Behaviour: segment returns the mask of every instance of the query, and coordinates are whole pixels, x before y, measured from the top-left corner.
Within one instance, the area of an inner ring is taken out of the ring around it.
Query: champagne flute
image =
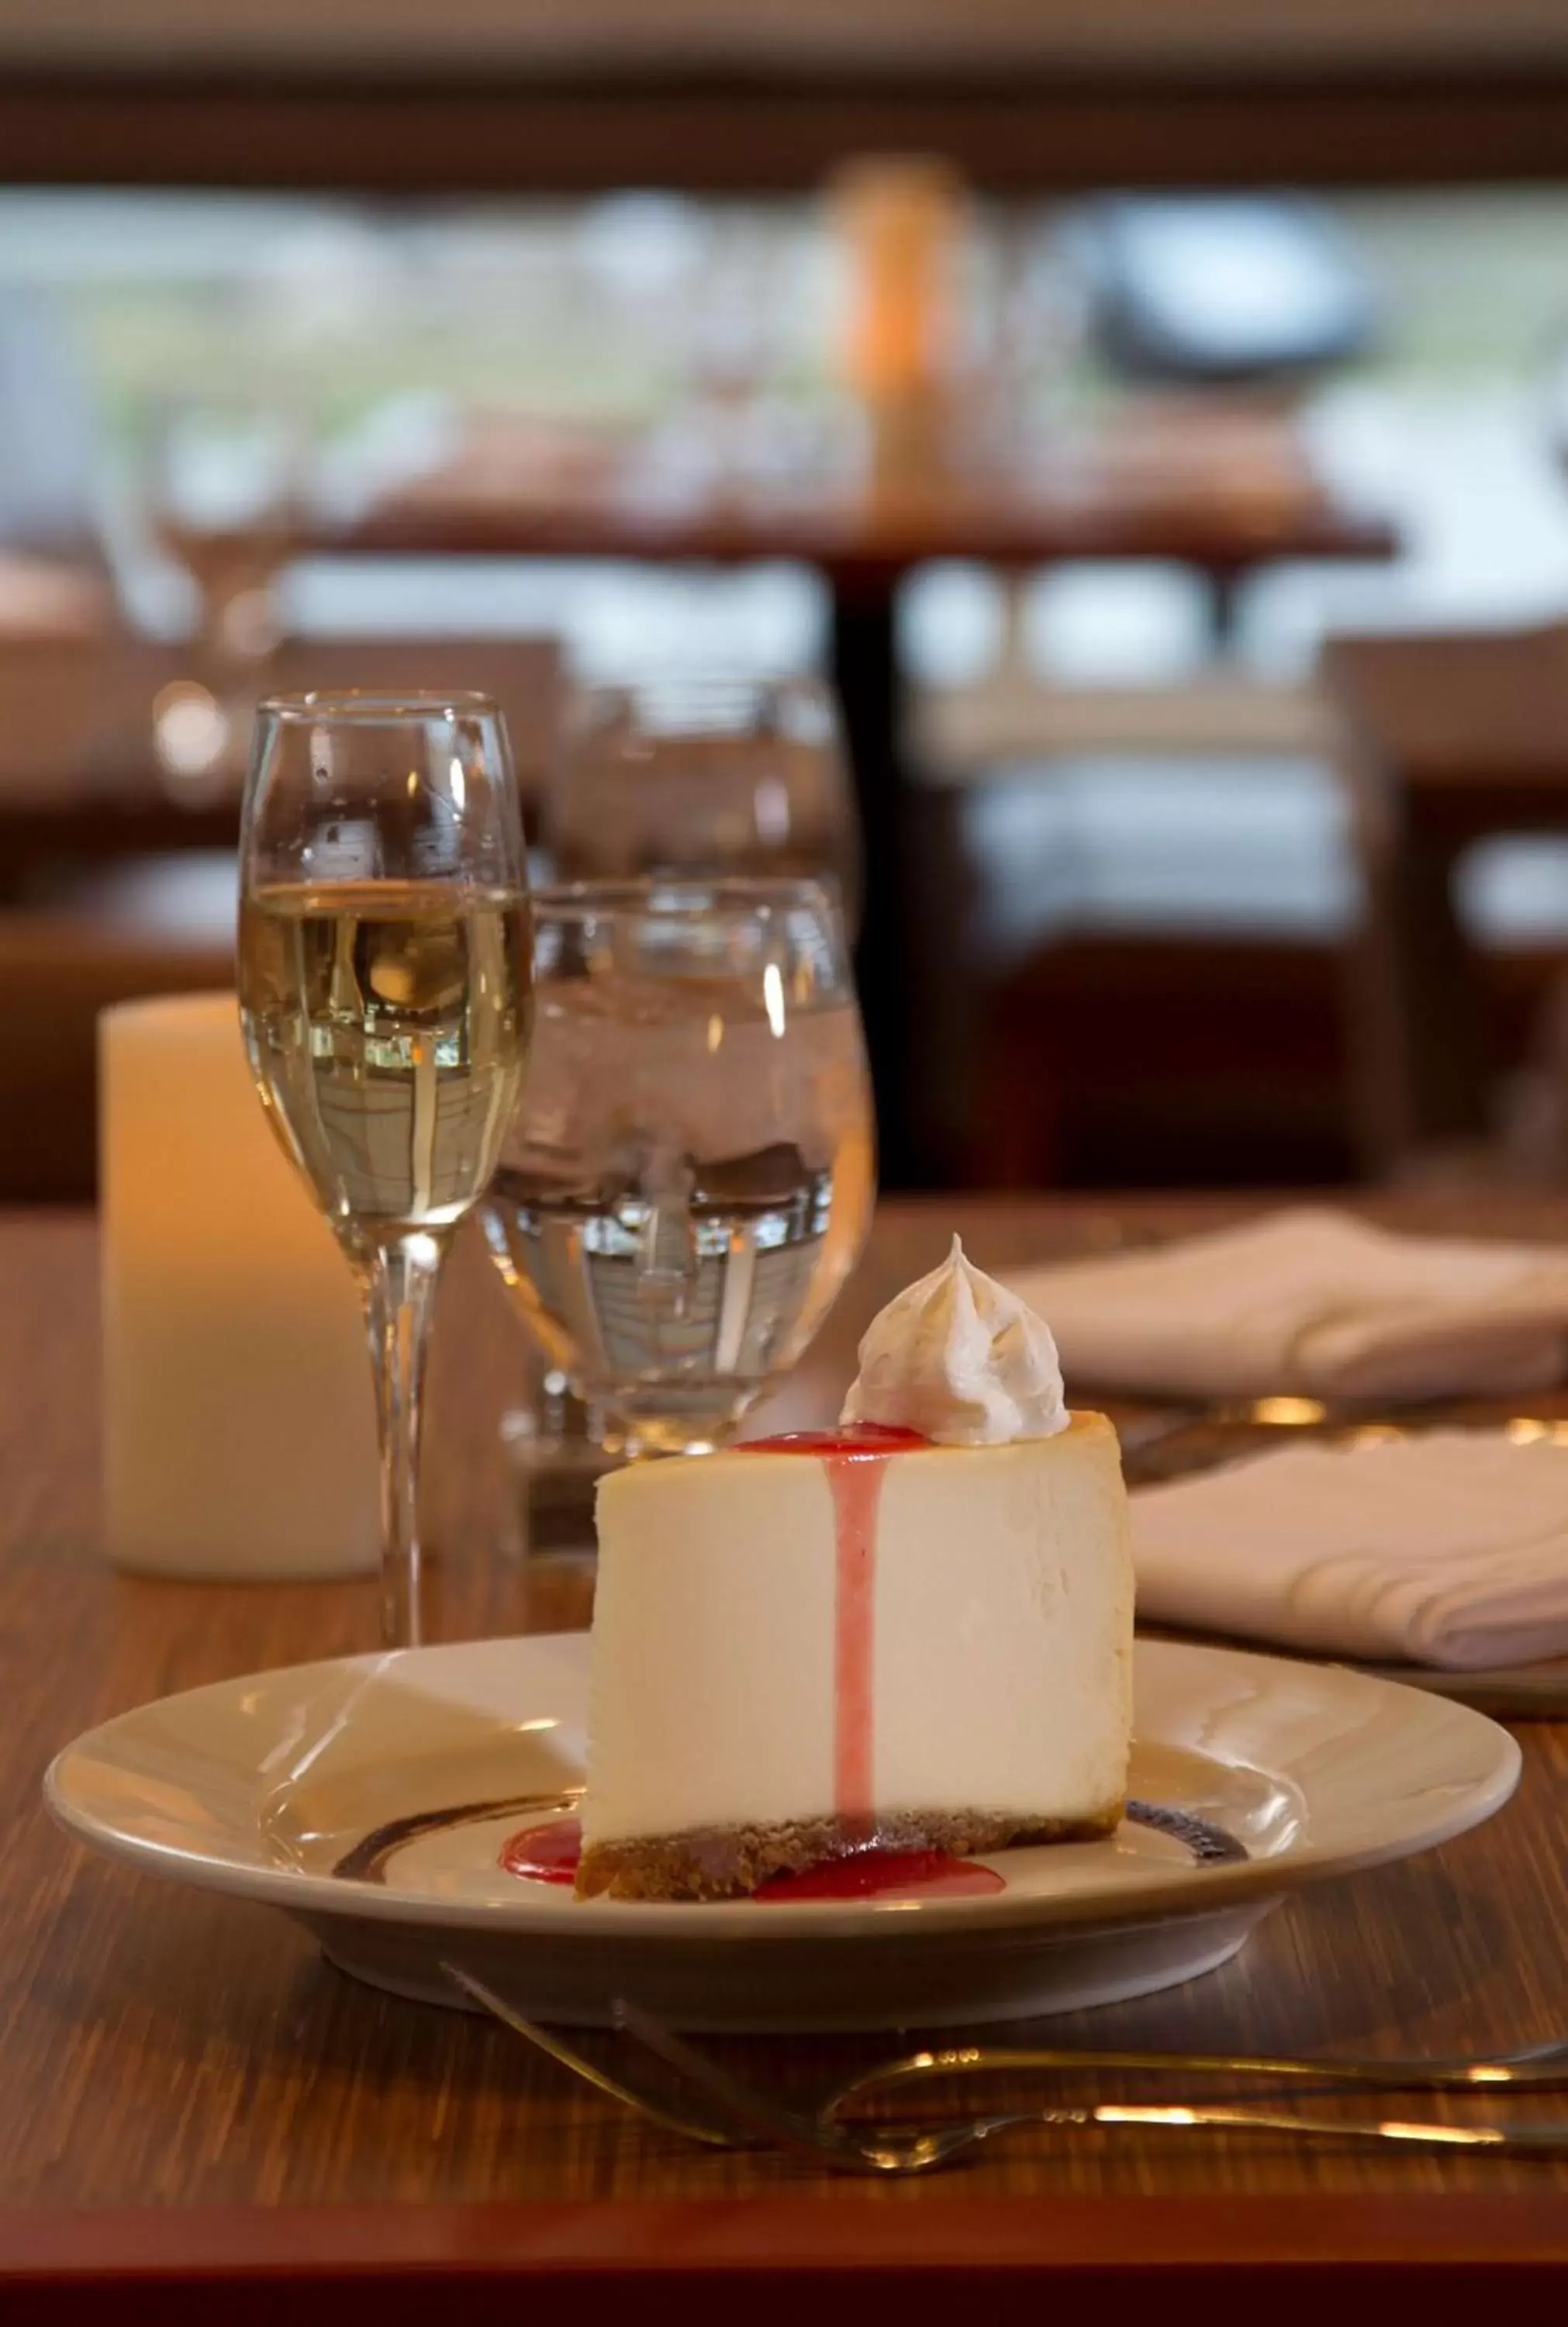
[[[481,695],[345,695],[277,696],[261,705],[243,813],[238,974],[241,1018],[252,1071],[273,1126],[336,1235],[361,1291],[375,1375],[382,1476],[384,1636],[390,1645],[415,1645],[421,1636],[416,1496],[421,1394],[433,1292],[454,1229],[489,1185],[518,1094],[531,1021],[528,908],[520,810],[504,724],[494,704]]]
[[[806,676],[761,681],[714,676],[677,677],[583,689],[577,696],[557,778],[546,802],[546,836],[561,879],[626,878],[658,874],[793,875],[835,882],[853,937],[860,903],[859,837],[835,700],[829,688]]]
[[[526,1110],[515,1119],[481,1218],[493,1258],[546,1357],[607,1421],[606,1444],[633,1453],[705,1450],[717,1444],[803,1352],[858,1257],[869,1222],[874,1185],[873,1125],[861,1029],[836,900],[810,880],[658,880],[571,883],[536,893],[535,977],[539,1015]]]

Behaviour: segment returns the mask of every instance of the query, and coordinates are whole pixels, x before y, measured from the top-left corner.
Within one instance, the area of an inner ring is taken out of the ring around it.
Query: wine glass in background
[[[1084,393],[1080,371],[1089,334],[1092,305],[1088,260],[1079,233],[1047,225],[1033,211],[1014,212],[1003,223],[996,239],[993,359],[989,370],[990,397],[981,394],[975,399],[987,425],[981,447],[982,464],[1013,478],[1061,454],[1063,440]]]
[[[236,397],[164,401],[153,415],[146,460],[146,495],[151,526],[163,549],[186,574],[195,596],[189,674],[163,687],[154,706],[154,742],[159,765],[182,793],[239,784],[253,718],[282,632],[275,584],[298,539],[305,475],[305,442],[299,416],[282,403]]]
[[[862,1035],[838,904],[823,883],[797,880],[658,878],[645,882],[584,882],[543,890],[535,896],[537,1029],[526,1107],[514,1123],[482,1218],[493,1258],[545,1353],[607,1425],[607,1442],[632,1453],[705,1449],[718,1443],[804,1351],[858,1257],[869,1224],[874,1184],[873,1126]]]
[[[574,702],[557,772],[546,805],[545,838],[561,879],[579,880],[666,874],[801,875],[835,883],[853,935],[859,911],[859,838],[834,697],[821,682],[803,677],[767,680],[692,676],[581,689]]]
[[[779,327],[791,308],[779,279],[780,234],[777,224],[754,209],[729,205],[707,210],[705,261],[685,314],[690,336],[686,421],[705,452],[713,481],[721,492],[767,465],[776,428],[764,395],[779,358]]]
[[[252,1070],[274,1127],[335,1233],[362,1293],[377,1388],[384,1521],[383,1631],[390,1645],[415,1644],[421,1635],[416,1495],[421,1391],[432,1297],[453,1231],[489,1185],[518,1096],[531,1021],[529,927],[519,802],[503,721],[485,696],[347,695],[277,697],[261,706],[242,824],[238,979],[242,1023]],[[258,1460],[287,1460],[286,1450],[258,1448]]]

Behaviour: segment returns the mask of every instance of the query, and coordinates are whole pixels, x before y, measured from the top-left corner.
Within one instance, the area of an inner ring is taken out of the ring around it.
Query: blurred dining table
[[[829,593],[829,666],[840,700],[866,846],[858,973],[889,1177],[916,1186],[924,1175],[911,1110],[914,1032],[910,1007],[912,775],[904,745],[910,714],[897,654],[896,604],[900,584],[919,565],[965,559],[1013,574],[1069,561],[1170,560],[1203,577],[1211,594],[1217,642],[1227,643],[1241,585],[1262,567],[1286,561],[1387,561],[1399,554],[1400,533],[1386,516],[1353,505],[1318,466],[1299,414],[1287,405],[1209,394],[1132,400],[1023,446],[952,431],[903,443],[896,458],[823,456],[740,465],[701,456],[691,434],[575,429],[504,412],[472,412],[429,463],[311,530],[310,547],[332,555],[596,557],[734,565],[771,559],[798,559],[819,571]]]
[[[49,1758],[81,1729],[154,1696],[256,1669],[373,1647],[374,1584],[182,1584],[110,1573],[99,1547],[97,1227],[88,1212],[0,1213],[0,2314],[9,2326],[124,2318],[138,2300],[167,2326],[285,2313],[299,2327],[359,2313],[397,2323],[449,2304],[482,2327],[564,2297],[588,2322],[660,2303],[695,2322],[987,2305],[1009,2320],[1063,2297],[1165,2303],[1172,2285],[1225,2307],[1294,2292],[1413,2301],[1444,2317],[1485,2294],[1551,2300],[1568,2276],[1568,2161],[1300,2142],[1278,2134],[1057,2129],[993,2143],[967,2168],[914,2184],[845,2185],[779,2154],[689,2147],[577,2083],[491,2023],[369,1990],[328,1966],[305,1933],[256,1908],[94,1859],[51,1827],[39,1790]],[[1521,1722],[1522,1789],[1493,1820],[1433,1853],[1290,1896],[1222,1969],[1162,1994],[1039,2024],[1036,2041],[1080,2045],[1414,2056],[1505,2050],[1564,2033],[1562,1934],[1568,1926],[1568,1724]],[[428,1533],[437,1558],[439,1630],[452,1637],[582,1624],[591,1604],[592,1566],[582,1556],[519,1559],[500,1416],[522,1389],[518,1331],[481,1252],[467,1248],[443,1294],[430,1416]],[[834,1414],[869,1315],[960,1232],[990,1268],[1104,1250],[1259,1210],[1255,1198],[944,1200],[886,1203],[861,1267],[806,1363],[754,1426],[795,1425]],[[900,2048],[896,2039],[712,2039],[731,2067],[802,2098]],[[1556,1238],[1568,1235],[1568,1198],[1380,1198],[1367,1211],[1403,1228]],[[1396,2102],[1394,2113],[1473,2117],[1480,2103]],[[1136,2089],[1100,2072],[1090,2098],[1131,2098]],[[1568,1416],[1562,1389],[1533,1406]]]

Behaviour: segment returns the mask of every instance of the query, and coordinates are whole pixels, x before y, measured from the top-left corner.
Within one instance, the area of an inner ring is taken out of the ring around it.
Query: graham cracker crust
[[[697,1902],[748,1895],[775,1874],[799,1872],[827,1860],[848,1857],[869,1848],[940,1851],[959,1857],[1020,1846],[1101,1839],[1114,1832],[1124,1816],[1125,1802],[1118,1801],[1084,1818],[1069,1819],[977,1812],[901,1813],[878,1818],[873,1825],[833,1815],[814,1820],[766,1827],[695,1829],[677,1834],[599,1844],[583,1850],[575,1882],[576,1896],[650,1902]]]

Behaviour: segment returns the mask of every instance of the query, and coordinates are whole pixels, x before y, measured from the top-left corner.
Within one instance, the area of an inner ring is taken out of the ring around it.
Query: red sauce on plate
[[[581,1854],[582,1836],[580,1822],[574,1818],[540,1824],[519,1831],[506,1841],[499,1853],[499,1864],[504,1871],[525,1879],[565,1885],[574,1883]]]
[[[759,1902],[789,1903],[809,1901],[857,1902],[890,1898],[916,1898],[992,1894],[1006,1889],[1004,1877],[989,1867],[932,1849],[901,1851],[870,1849],[846,1858],[825,1862],[800,1873],[772,1877],[754,1894]]]
[[[1006,1888],[1003,1877],[988,1867],[935,1850],[901,1851],[869,1849],[847,1858],[825,1862],[799,1873],[774,1876],[754,1894],[760,1902],[786,1903],[811,1901],[858,1902],[882,1898],[910,1898],[991,1894]],[[575,1818],[563,1818],[525,1828],[508,1839],[499,1855],[502,1870],[520,1878],[561,1885],[574,1882],[582,1846],[581,1826]]]

